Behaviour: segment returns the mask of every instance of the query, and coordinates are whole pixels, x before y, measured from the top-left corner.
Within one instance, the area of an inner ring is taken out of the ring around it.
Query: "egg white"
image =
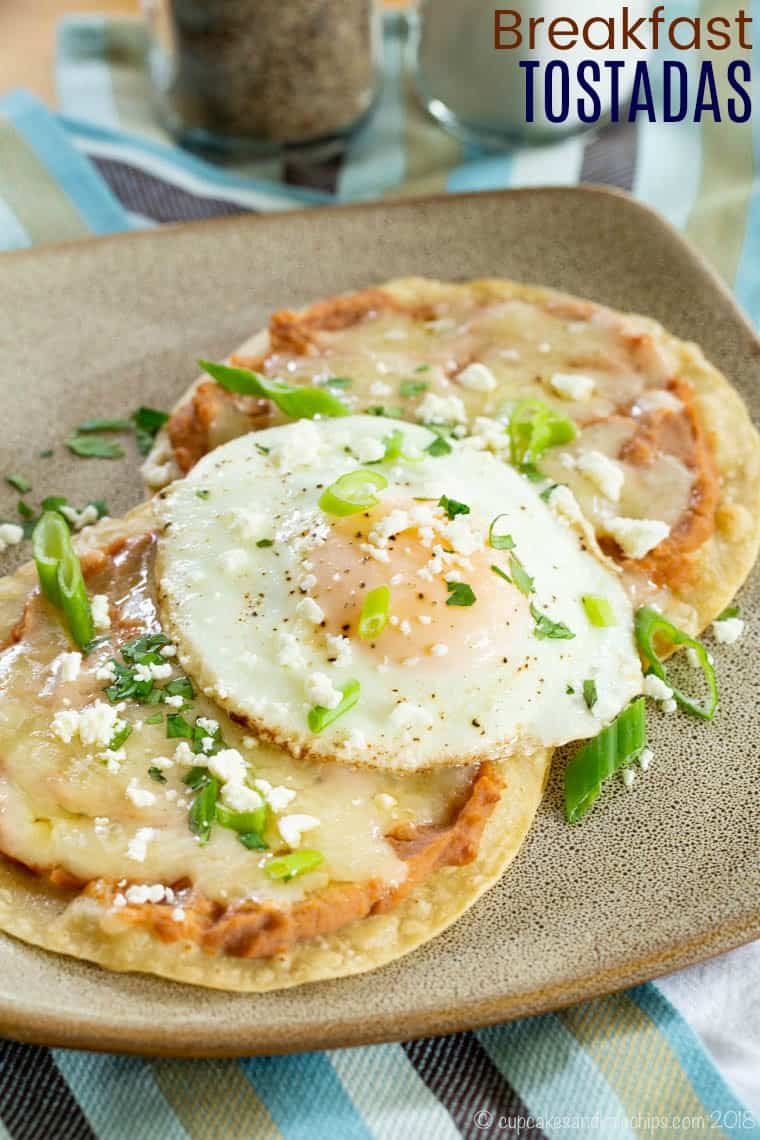
[[[548,747],[595,735],[641,690],[641,666],[634,642],[632,606],[614,571],[586,549],[583,537],[552,512],[537,487],[497,458],[451,440],[451,453],[433,457],[425,450],[436,437],[426,428],[369,415],[300,422],[242,436],[214,451],[155,500],[160,531],[157,573],[163,620],[179,645],[181,663],[206,693],[260,734],[298,755],[409,770],[465,763]],[[373,509],[338,519],[319,508],[320,496],[337,478],[358,468],[381,472],[388,481]],[[339,690],[351,679],[361,686],[357,704],[321,732],[310,731],[307,717],[317,692]],[[358,636],[357,618],[365,594],[377,584],[389,584],[391,624],[370,644]],[[611,603],[616,624],[602,629],[592,626],[582,603],[583,595],[603,596]],[[405,458],[379,463],[370,458],[394,431],[403,431]],[[513,554],[534,582],[529,597],[493,571],[495,565],[514,580]],[[536,637],[538,614],[568,626],[572,639]],[[489,547],[488,526],[498,516],[495,534],[512,536],[513,552]],[[470,587],[476,599],[470,607],[447,604],[459,591],[452,583]],[[442,495],[471,508],[451,519],[437,503]],[[590,710],[582,692],[584,681],[594,680],[598,698]]]

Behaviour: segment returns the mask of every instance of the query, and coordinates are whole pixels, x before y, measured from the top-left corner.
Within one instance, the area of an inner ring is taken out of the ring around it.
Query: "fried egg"
[[[179,646],[181,662],[203,689],[235,718],[297,755],[409,770],[481,761],[594,736],[641,690],[642,676],[634,641],[632,607],[616,573],[569,523],[555,514],[537,486],[489,453],[478,452],[420,426],[372,416],[349,416],[271,428],[236,439],[203,458],[186,478],[162,492],[155,501],[159,525],[158,588],[164,622]],[[606,624],[596,625],[601,600]]]

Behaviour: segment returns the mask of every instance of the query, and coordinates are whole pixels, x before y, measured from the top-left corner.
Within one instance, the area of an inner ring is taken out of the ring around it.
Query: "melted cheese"
[[[117,752],[108,752],[101,741],[83,744],[80,735],[54,732],[55,715],[96,707],[106,682],[97,675],[118,647],[103,645],[82,661],[79,671],[62,676],[59,662],[70,646],[54,613],[43,603],[32,601],[24,639],[0,653],[0,844],[2,850],[26,864],[43,868],[60,867],[86,881],[98,878],[170,885],[188,877],[205,896],[225,902],[246,898],[293,901],[330,881],[358,882],[375,878],[392,885],[405,879],[406,867],[385,836],[399,824],[444,825],[467,794],[474,775],[472,768],[403,776],[293,760],[275,748],[257,744],[207,699],[195,698],[187,719],[203,716],[219,723],[225,744],[244,755],[250,782],[272,790],[265,796],[280,807],[279,815],[311,817],[318,822],[304,834],[303,845],[321,851],[325,862],[316,870],[288,884],[271,881],[262,870],[268,853],[247,850],[234,833],[216,825],[207,846],[200,846],[187,825],[192,794],[182,781],[189,763],[203,763],[203,757],[187,757],[186,765],[173,760],[178,741],[167,739],[165,723],[145,724],[157,707],[126,702],[117,712],[134,730]],[[117,633],[117,644],[157,628],[147,549],[141,558],[114,570],[110,589],[113,612],[133,623],[127,633]],[[272,812],[267,836],[274,851],[288,851]],[[147,771],[158,767],[165,782],[152,780]],[[157,706],[168,714],[175,709]]]

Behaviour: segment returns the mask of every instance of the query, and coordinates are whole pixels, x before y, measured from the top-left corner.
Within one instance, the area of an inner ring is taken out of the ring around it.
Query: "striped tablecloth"
[[[532,1020],[437,1039],[289,1057],[220,1061],[151,1060],[0,1044],[0,1136],[23,1140],[226,1138],[406,1138],[598,1136],[627,1138],[700,1132],[740,1137],[760,1134],[760,1129],[714,1063],[715,1056],[756,1111],[760,1110],[760,953],[755,946],[670,979]],[[760,315],[760,208],[755,183],[752,126],[617,126],[554,146],[497,156],[480,154],[446,136],[422,114],[413,96],[403,19],[394,15],[386,20],[384,84],[378,114],[344,157],[318,166],[272,161],[222,171],[178,150],[153,122],[144,63],[145,35],[139,23],[92,18],[67,20],[59,37],[58,80],[61,114],[53,115],[23,91],[0,100],[0,251],[66,238],[248,211],[267,211],[400,194],[597,181],[631,190],[687,232],[731,283],[748,311]],[[684,14],[697,8],[687,0],[668,7]],[[663,991],[670,995],[700,1034],[671,1005]]]

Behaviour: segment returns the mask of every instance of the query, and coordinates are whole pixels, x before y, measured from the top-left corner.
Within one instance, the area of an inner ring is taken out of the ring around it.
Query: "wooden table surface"
[[[36,93],[52,106],[55,102],[54,59],[56,26],[62,16],[76,13],[99,12],[113,14],[138,14],[140,9],[139,0],[0,0],[0,95],[12,88],[22,86]],[[384,0],[391,6],[401,6],[409,0]]]

